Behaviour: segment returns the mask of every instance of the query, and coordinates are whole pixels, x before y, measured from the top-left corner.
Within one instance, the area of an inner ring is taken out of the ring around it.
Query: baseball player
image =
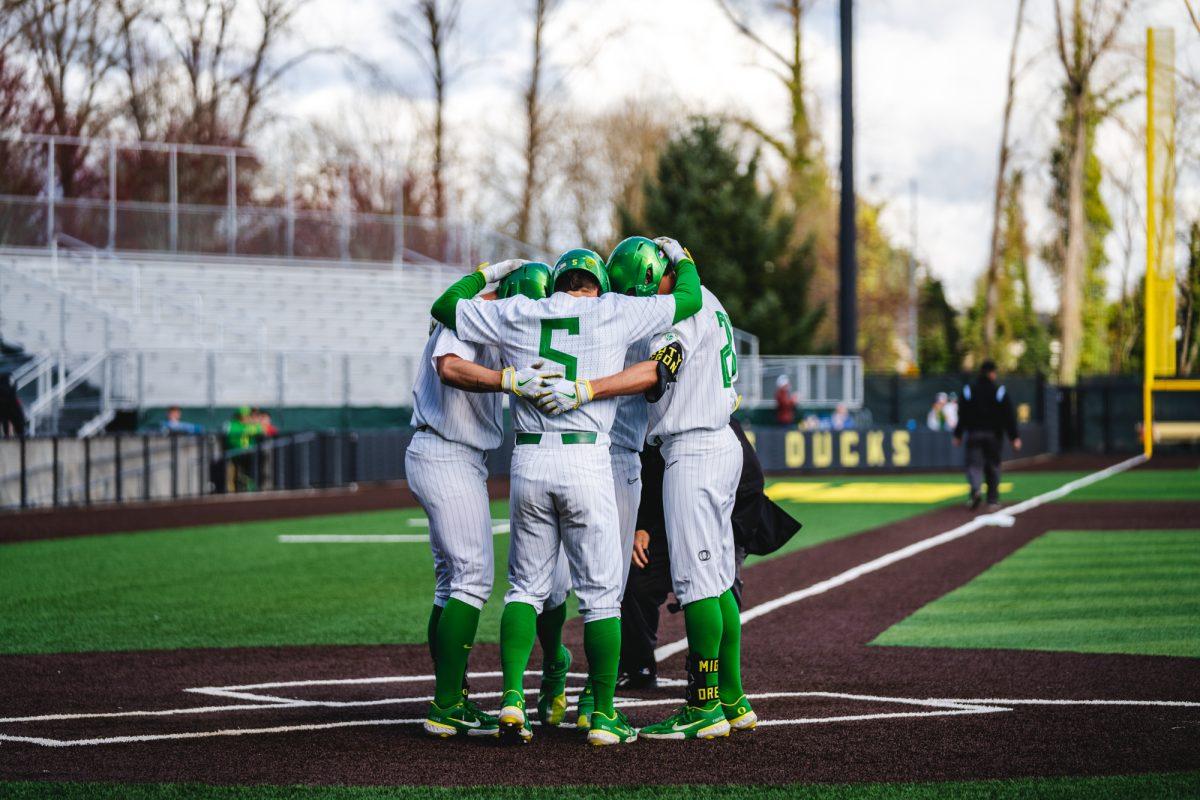
[[[758,719],[742,689],[740,670],[740,614],[731,589],[735,578],[735,560],[731,516],[742,464],[742,449],[728,422],[738,400],[735,388],[737,365],[731,322],[722,304],[712,293],[702,287],[702,310],[653,340],[651,360],[593,382],[597,393],[649,387],[649,443],[660,447],[664,462],[663,494],[674,591],[684,611],[689,645],[688,673],[691,690],[684,707],[664,721],[640,730],[647,738],[708,739],[755,727]],[[668,271],[693,262],[675,240],[632,237],[618,244],[607,263],[615,292],[652,297],[669,288]],[[562,390],[560,385],[537,401],[540,408],[563,406]]]
[[[621,592],[623,597],[630,570],[630,565],[642,488],[642,477],[640,453],[644,445],[648,421],[648,410],[645,398],[640,393],[618,397],[618,408],[610,435],[611,439],[610,451],[621,539],[623,566]],[[588,684],[578,697],[576,727],[587,730],[593,705],[592,689]],[[626,368],[645,361],[649,355],[649,339],[636,343],[627,350],[625,362]]]
[[[523,677],[536,633],[536,618],[551,591],[553,568],[560,546],[565,548],[584,625],[584,642],[594,700],[587,741],[599,745],[634,741],[638,734],[613,704],[620,639],[619,607],[622,561],[609,442],[617,401],[594,397],[590,384],[579,375],[606,375],[620,370],[630,344],[668,329],[700,309],[700,280],[691,261],[679,265],[673,294],[639,300],[608,293],[608,277],[602,258],[589,250],[571,250],[561,256],[552,271],[554,294],[539,302],[520,296],[485,304],[469,302],[489,281],[498,280],[516,268],[510,264],[487,266],[455,283],[433,304],[433,316],[467,342],[498,348],[504,361],[527,366],[541,360],[560,366],[565,377],[552,385],[560,403],[578,411],[552,418],[523,403],[514,408],[516,442],[511,471],[512,534],[509,563],[510,588],[501,622],[501,656],[505,683],[499,722],[502,733],[527,741],[532,736],[525,711]]]
[[[438,737],[498,735],[497,718],[482,712],[465,694],[466,659],[475,637],[480,611],[492,591],[494,560],[485,453],[502,443],[502,397],[487,392],[498,390],[519,394],[525,386],[531,392],[544,374],[536,368],[500,370],[496,349],[466,344],[439,323],[434,323],[419,363],[414,391],[413,438],[405,455],[407,483],[430,520],[430,542],[435,568],[435,594],[428,626],[428,639],[436,677],[435,691],[424,726],[427,732]]]
[[[669,548],[666,542],[666,526],[662,495],[664,463],[658,448],[646,447],[642,454],[644,488],[637,519],[637,531],[632,560],[634,565],[622,601],[622,653],[618,688],[649,688],[656,685],[657,667],[655,656],[660,609],[672,589]],[[729,423],[742,448],[742,467],[731,519],[735,544],[735,561],[739,573],[746,555],[769,555],[785,545],[801,527],[800,523],[766,495],[763,470],[755,451],[738,421],[731,419]],[[741,608],[741,582],[739,574],[733,587],[735,599]],[[678,611],[678,605],[671,604],[670,611]]]

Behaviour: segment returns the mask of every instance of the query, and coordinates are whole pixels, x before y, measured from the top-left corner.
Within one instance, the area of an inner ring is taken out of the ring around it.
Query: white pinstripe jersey
[[[463,342],[441,324],[435,321],[419,362],[413,393],[414,410],[411,423],[413,427],[427,426],[443,438],[482,450],[491,450],[499,447],[503,437],[502,420],[502,395],[498,393],[481,393],[467,392],[442,384],[436,370],[436,358],[450,353],[492,369],[500,369],[499,357],[494,349]],[[460,304],[482,305],[486,301],[468,301]]]
[[[626,449],[640,452],[644,446],[648,424],[649,413],[648,404],[642,395],[618,397],[618,405],[610,437],[612,444]],[[624,367],[628,367],[648,359],[650,352],[648,338],[636,343],[627,350]]]
[[[541,359],[548,365],[561,365],[568,380],[606,376],[622,370],[630,344],[670,329],[675,311],[675,298],[669,295],[638,298],[609,293],[597,298],[577,297],[559,291],[538,302],[522,296],[485,303],[458,302],[456,312],[456,330],[461,340],[498,348],[504,362],[522,369]],[[612,427],[618,401],[611,399],[591,402],[576,410],[551,418],[526,401],[513,404],[515,429],[524,432],[591,431],[608,433]]]
[[[737,359],[731,324],[723,305],[708,289],[702,287],[702,307],[700,312],[676,325],[667,333],[655,338],[649,347],[652,353],[672,341],[681,344],[683,361],[677,373],[675,382],[670,384],[660,401],[649,405],[649,436],[665,436],[693,430],[718,430],[727,426],[736,401]]]

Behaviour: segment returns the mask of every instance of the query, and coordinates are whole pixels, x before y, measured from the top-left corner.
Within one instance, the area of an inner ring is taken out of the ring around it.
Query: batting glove
[[[505,368],[502,372],[502,388],[506,391],[511,392],[515,395],[532,402],[541,399],[552,390],[548,387],[563,376],[560,371],[542,371],[544,362],[540,360],[532,363],[529,367],[520,369],[510,366]]]
[[[509,259],[494,264],[484,263],[477,268],[477,271],[482,274],[487,283],[496,283],[529,262],[522,259]]]
[[[571,381],[562,379],[546,383],[548,389],[547,393],[537,400],[538,409],[550,416],[556,416],[578,408],[594,399],[594,394],[590,380]]]
[[[677,240],[667,237],[658,237],[653,240],[663,251],[672,266],[677,266],[682,260],[692,260],[690,252],[680,244]]]

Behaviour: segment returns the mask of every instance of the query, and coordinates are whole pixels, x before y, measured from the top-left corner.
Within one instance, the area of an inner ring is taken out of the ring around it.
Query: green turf
[[[0,546],[0,653],[20,653],[279,645],[413,643],[423,641],[432,585],[432,565],[427,544],[279,544],[278,533],[413,533],[425,530],[405,524],[422,513],[415,509],[41,541]],[[804,523],[804,529],[776,556],[840,538],[928,511],[932,506],[917,504],[806,504],[787,502],[783,506]],[[1197,472],[1136,472],[1104,481],[1105,491],[1135,496],[1149,486],[1160,499],[1188,496]],[[508,536],[496,536],[497,586],[481,620],[479,641],[496,642],[507,552]],[[1006,500],[1019,500],[1054,488],[1082,473],[1017,472],[1005,477],[1015,485]],[[959,473],[871,476],[870,481],[961,482]],[[507,516],[507,503],[498,502],[491,508],[495,517]]]
[[[745,798],[772,800],[801,797],[817,800],[920,800],[945,797],[974,799],[1013,798],[1087,798],[1120,797],[1191,798],[1200,793],[1200,771],[1129,776],[1030,778],[1026,779],[949,782],[869,784],[788,784],[776,786],[729,785],[613,787],[583,786],[541,787],[496,786],[480,787],[301,787],[247,786],[219,787],[191,784],[9,783],[0,783],[0,795],[11,800],[28,800],[51,797],[67,800],[272,800],[477,800],[584,800],[595,798],[610,800],[739,800]]]
[[[1107,501],[1154,501],[1183,500],[1200,501],[1200,470],[1163,470],[1137,469],[1117,475],[1077,491],[1065,499],[1070,502]]]
[[[1172,530],[1168,531],[1050,532],[1036,539],[963,586],[933,602],[884,632],[872,643],[880,645],[973,648],[1001,648],[1200,657],[1200,530]]]
[[[177,530],[30,542],[0,547],[4,580],[0,582],[0,651],[9,653],[306,644],[364,644],[423,641],[432,593],[432,561],[428,544],[280,544],[275,537],[282,533],[419,533],[428,529],[406,525],[406,520],[424,515],[419,509],[214,526]],[[496,640],[501,604],[488,603],[482,620],[481,639]],[[495,536],[498,597],[504,592],[508,536]],[[507,516],[507,503],[495,503],[491,511],[496,518]]]
[[[428,544],[280,544],[276,538],[279,533],[418,533],[426,529],[409,526],[406,520],[424,515],[415,509],[28,542],[0,547],[0,563],[6,578],[0,582],[0,653],[24,653],[283,645],[412,643],[423,642],[434,577]],[[825,506],[799,511],[807,527],[788,550],[847,535],[927,510],[921,506]],[[507,534],[495,537],[497,583],[480,623],[478,641],[498,642],[500,599],[506,588]],[[497,519],[507,516],[507,503],[493,503],[492,512]]]

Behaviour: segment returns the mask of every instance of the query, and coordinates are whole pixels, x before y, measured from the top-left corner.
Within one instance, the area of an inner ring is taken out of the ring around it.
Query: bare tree
[[[550,16],[561,0],[534,0],[533,12],[534,32],[532,44],[532,60],[529,78],[523,96],[526,125],[524,151],[524,167],[520,198],[517,208],[515,231],[516,239],[528,242],[536,197],[542,186],[543,178],[541,174],[548,131],[546,123],[545,84],[546,57],[545,30]]]
[[[1093,83],[1097,63],[1111,49],[1131,7],[1132,0],[1090,0],[1090,7],[1085,9],[1084,0],[1074,0],[1069,18],[1064,15],[1062,0],[1055,0],[1056,45],[1065,80],[1064,89],[1069,122],[1064,131],[1064,141],[1069,157],[1067,168],[1067,233],[1063,259],[1060,319],[1062,347],[1059,368],[1059,380],[1064,385],[1074,385],[1079,367],[1083,334],[1082,313],[1086,250],[1086,224],[1084,202],[1088,118],[1096,92]]]
[[[1011,149],[1010,132],[1011,118],[1014,105],[1017,76],[1017,58],[1024,19],[1026,0],[1018,0],[1016,22],[1009,57],[1006,86],[1006,97],[1003,115],[997,174],[995,183],[991,243],[985,277],[985,302],[983,326],[983,343],[985,353],[991,353],[996,334],[996,319],[999,302],[1000,238],[1001,217]]]
[[[738,32],[768,56],[771,63],[769,70],[782,84],[788,95],[790,116],[787,135],[783,138],[772,134],[752,119],[742,118],[736,122],[755,134],[784,160],[788,171],[788,195],[798,208],[812,200],[814,183],[825,182],[819,156],[814,150],[816,142],[806,103],[803,37],[803,18],[815,0],[771,0],[767,5],[768,10],[786,15],[788,26],[788,49],[780,50],[758,33],[751,24],[749,4],[738,0],[715,0]]]
[[[106,0],[4,0],[2,10],[15,32],[15,40],[30,58],[49,110],[47,132],[65,136],[84,136],[97,132],[107,123],[107,112],[101,99],[101,86],[115,62],[111,42],[112,20]],[[61,187],[66,196],[75,195],[77,175],[83,163],[83,149],[69,145],[56,149],[56,169]]]
[[[450,48],[459,28],[463,0],[413,0],[407,13],[394,13],[393,18],[394,28],[399,39],[418,59],[432,86],[434,97],[434,112],[432,128],[433,154],[431,176],[435,217],[442,220],[447,214],[447,190],[445,177],[446,143],[445,113],[448,89],[457,75],[450,58]]]
[[[308,48],[281,61],[278,51],[288,38],[297,14],[310,0],[255,0],[257,29],[253,38],[243,41],[238,36],[239,27],[235,20],[239,10],[239,0],[176,0],[175,13],[159,17],[161,26],[166,32],[183,74],[185,100],[182,117],[172,122],[173,134],[195,142],[243,146],[263,118],[265,102],[284,76],[303,61],[319,53],[330,52],[328,48]]]

